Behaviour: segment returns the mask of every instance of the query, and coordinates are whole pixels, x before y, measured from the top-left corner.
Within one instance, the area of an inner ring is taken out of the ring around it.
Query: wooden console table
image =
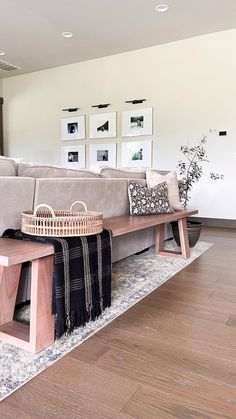
[[[54,342],[54,317],[51,313],[52,297],[52,275],[54,247],[48,244],[35,243],[24,241],[5,238],[0,238],[0,340],[20,347],[31,352],[36,353],[50,345]],[[31,287],[30,326],[22,323],[14,321],[13,318],[22,262],[32,261]]]
[[[156,226],[156,252],[158,255],[171,256],[178,257],[186,259],[190,257],[190,253],[189,244],[187,233],[187,227],[186,218],[193,215],[199,212],[196,210],[187,210],[185,211],[176,211],[171,214],[145,215],[141,216],[133,216],[127,215],[108,218],[103,220],[103,228],[109,229],[113,232],[113,237],[121,236],[134,231],[141,230],[146,228]],[[164,224],[173,221],[177,221],[179,230],[181,246],[181,252],[165,250],[164,237]]]

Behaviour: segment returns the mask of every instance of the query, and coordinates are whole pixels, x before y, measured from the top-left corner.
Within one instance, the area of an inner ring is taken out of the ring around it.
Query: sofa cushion
[[[102,168],[100,174],[102,177],[109,178],[120,178],[139,179],[145,179],[146,177],[146,175],[144,171],[140,171],[136,170],[137,171],[131,170],[118,169],[114,168],[108,167],[106,168]]]
[[[92,210],[104,213],[104,217],[108,217],[124,215],[129,215],[128,179],[104,179],[106,178],[89,179],[54,178],[40,179],[36,179],[35,197],[34,206],[43,203],[49,204],[53,209],[69,209],[72,203],[77,200],[84,201],[87,206],[88,210]],[[141,179],[136,182],[146,186],[146,180]]]
[[[0,156],[0,176],[16,176],[17,174],[17,165],[13,159],[7,158],[3,156]]]
[[[0,237],[4,231],[9,228],[13,228],[16,229],[21,227],[21,213],[25,210],[31,210],[33,207],[34,194],[35,186],[35,179],[31,178],[22,178],[15,176],[8,177],[4,176],[0,180]]]
[[[164,182],[152,188],[148,188],[139,184],[134,181],[128,181],[128,190],[130,205],[130,215],[146,215],[151,214],[172,213],[173,211],[170,205],[168,198],[168,191],[167,184],[168,183]]]
[[[168,197],[171,207],[175,210],[181,210],[183,209],[180,201],[179,193],[179,189],[177,175],[175,171],[168,172],[167,174],[161,174],[159,171],[151,169],[152,170],[147,170],[146,174],[147,184],[148,187],[151,188],[163,182],[167,182],[168,190]]]
[[[99,174],[96,173],[89,170],[75,169],[68,169],[60,166],[46,165],[36,164],[18,163],[18,176],[26,177],[43,178],[98,178]]]

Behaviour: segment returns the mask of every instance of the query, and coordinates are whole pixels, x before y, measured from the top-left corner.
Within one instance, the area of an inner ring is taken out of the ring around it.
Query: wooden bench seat
[[[181,211],[176,211],[171,214],[145,215],[143,216],[133,216],[127,215],[108,218],[103,220],[103,227],[112,231],[113,237],[121,236],[132,232],[150,227],[156,227],[156,253],[159,255],[180,257],[185,259],[189,258],[190,252],[187,231],[187,225],[186,221],[187,217],[197,214],[198,210],[185,210]],[[177,220],[178,223],[181,246],[181,252],[165,250],[164,243],[164,224]]]

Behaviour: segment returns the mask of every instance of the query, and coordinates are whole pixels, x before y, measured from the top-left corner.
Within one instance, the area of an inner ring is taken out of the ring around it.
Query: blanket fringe
[[[85,326],[88,321],[93,321],[100,316],[102,312],[100,304],[99,298],[93,305],[88,313],[86,306],[71,310],[69,318],[66,315],[62,318],[56,315],[56,324],[57,338],[60,338],[65,332],[70,333],[77,327]],[[104,304],[107,302],[103,302],[103,308],[103,309],[111,305],[109,304]]]

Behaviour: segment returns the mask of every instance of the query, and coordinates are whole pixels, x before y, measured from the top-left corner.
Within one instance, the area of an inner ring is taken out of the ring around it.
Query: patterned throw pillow
[[[167,182],[163,182],[152,188],[148,188],[130,180],[128,183],[128,191],[130,206],[130,215],[145,215],[152,214],[169,213],[173,213],[173,210],[170,205],[168,199],[168,191]]]

